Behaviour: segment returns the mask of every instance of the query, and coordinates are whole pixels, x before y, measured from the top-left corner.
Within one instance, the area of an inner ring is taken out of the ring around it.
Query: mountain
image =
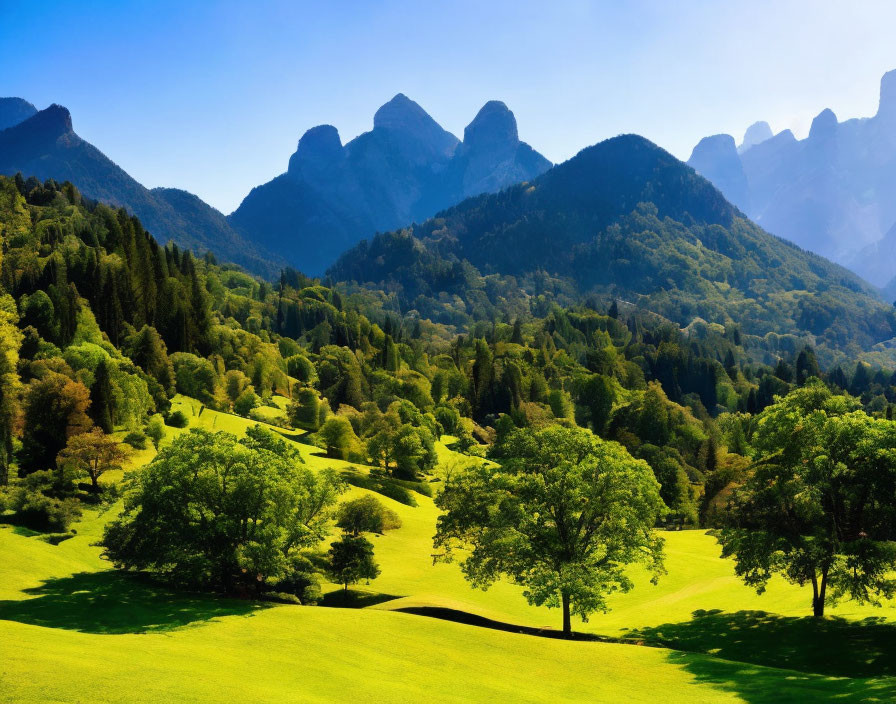
[[[887,236],[896,224],[896,98],[896,70],[886,74],[881,81],[879,110],[874,117],[839,121],[830,109],[823,110],[813,121],[808,137],[798,141],[788,129],[774,136],[765,121],[750,125],[739,148],[733,149],[733,138],[725,134],[706,138],[695,147],[688,163],[711,181],[734,203],[766,230],[846,266],[880,287],[896,275],[896,258]]]
[[[580,298],[592,294],[630,301],[686,327],[698,319],[738,327],[764,345],[793,345],[799,339],[829,350],[843,350],[853,343],[867,349],[896,336],[896,311],[879,299],[874,289],[846,269],[769,234],[750,221],[711,184],[692,169],[641,136],[625,135],[599,143],[528,183],[467,200],[419,225],[377,236],[345,253],[327,273],[334,279],[382,289],[398,297],[397,306],[449,322],[458,314],[455,295],[466,302],[467,312],[490,301],[513,296],[526,298],[533,311],[544,304],[545,293],[561,291]]]
[[[0,98],[0,131],[1,131],[18,124],[29,118],[37,112],[36,107],[30,103],[20,98],[12,97]]]
[[[280,262],[274,257],[246,241],[232,229],[223,215],[193,195],[171,189],[156,189],[151,191],[139,183],[95,147],[74,133],[71,115],[65,107],[54,104],[44,110],[26,114],[34,107],[20,99],[4,99],[0,104],[0,120],[25,115],[24,119],[0,131],[0,174],[32,176],[42,180],[71,181],[86,197],[126,209],[141,219],[145,226],[162,241],[174,240],[183,246],[199,251],[211,250],[222,259],[240,264],[255,272],[270,275],[275,273]]]
[[[247,238],[281,254],[302,271],[320,275],[341,253],[365,237],[424,219],[466,197],[500,189],[544,173],[552,164],[519,139],[515,117],[505,104],[494,100],[485,105],[465,130],[463,143],[445,130],[416,103],[400,93],[376,111],[372,129],[343,145],[335,127],[326,124],[309,129],[302,137],[285,173],[251,191],[228,221]]]

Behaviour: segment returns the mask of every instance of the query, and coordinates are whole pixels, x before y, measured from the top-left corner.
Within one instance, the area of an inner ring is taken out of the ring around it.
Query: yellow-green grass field
[[[740,584],[712,537],[700,531],[666,532],[668,574],[654,587],[639,573],[634,591],[612,597],[613,611],[573,625],[582,636],[577,643],[516,632],[556,633],[560,618],[556,611],[528,606],[519,587],[500,582],[487,592],[470,588],[455,565],[432,565],[432,539],[437,511],[431,499],[416,494],[416,508],[377,496],[402,518],[402,528],[373,538],[382,576],[350,593],[351,608],[306,607],[252,602],[176,593],[111,569],[96,545],[105,522],[119,509],[86,512],[75,537],[54,546],[21,529],[0,526],[0,702],[395,701],[565,701],[662,702],[896,701],[896,608],[841,604],[820,624],[810,618],[808,591],[775,580],[762,597]],[[205,409],[192,399],[178,398],[175,403],[197,427],[241,433],[254,422]],[[311,446],[297,445],[311,468],[352,469],[352,465],[327,459]],[[324,604],[343,604],[338,587],[327,584]],[[438,453],[443,463],[468,461],[441,445]],[[152,449],[134,456],[136,467],[152,458]],[[361,495],[365,490],[354,487],[345,496]],[[166,443],[179,431],[167,427]]]

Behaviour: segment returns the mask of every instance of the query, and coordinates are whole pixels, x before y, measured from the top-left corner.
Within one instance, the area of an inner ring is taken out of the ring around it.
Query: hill
[[[171,240],[198,252],[211,251],[223,259],[240,264],[254,271],[273,276],[281,260],[245,240],[230,227],[223,215],[191,194],[173,189],[156,189],[151,191],[140,184],[93,145],[80,138],[74,131],[71,115],[67,109],[55,104],[39,112],[26,109],[29,104],[17,99],[5,99],[0,109],[0,173],[11,176],[19,173],[40,178],[73,182],[84,196],[117,207],[123,207],[136,216],[163,242]],[[7,115],[9,126],[4,130],[3,120]]]
[[[730,135],[720,135],[705,138],[695,148],[688,163],[713,182],[731,200],[764,229],[848,267],[876,285],[885,286],[896,273],[892,230],[896,223],[896,208],[891,197],[896,183],[896,71],[890,71],[881,80],[879,108],[873,117],[841,121],[827,108],[814,118],[808,137],[799,141],[789,129],[773,136],[768,124],[760,121],[749,128],[739,149]]]
[[[404,311],[413,307],[437,318],[456,294],[472,309],[476,298],[524,297],[535,307],[547,290],[581,298],[590,294],[626,300],[687,327],[696,318],[728,326],[738,325],[751,335],[808,335],[824,348],[844,350],[853,344],[866,349],[895,337],[896,321],[892,307],[883,303],[871,287],[849,271],[763,231],[726,200],[722,194],[689,167],[644,138],[629,134],[602,142],[530,182],[468,200],[419,225],[375,237],[345,253],[329,271],[331,278],[397,291]]]
[[[340,253],[366,236],[421,220],[469,196],[494,191],[542,173],[551,166],[547,160],[519,139],[515,117],[499,100],[487,103],[465,130],[463,143],[445,130],[416,103],[400,93],[376,111],[372,129],[343,145],[336,128],[325,124],[308,130],[301,138],[296,152],[291,156],[287,172],[253,189],[229,218],[230,223],[247,238],[263,247],[281,252],[291,264],[312,275],[320,275]]]

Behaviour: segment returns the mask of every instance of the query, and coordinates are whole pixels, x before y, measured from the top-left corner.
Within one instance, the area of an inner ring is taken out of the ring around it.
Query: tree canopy
[[[330,510],[343,486],[331,472],[314,473],[302,466],[300,454],[283,439],[260,427],[253,427],[242,440],[228,433],[193,429],[178,437],[138,474],[133,475],[122,516],[108,525],[103,540],[107,555],[120,567],[151,571],[164,578],[189,586],[212,588],[230,593],[256,592],[279,581],[290,579],[304,551],[315,548],[325,535]]]
[[[896,424],[855,410],[856,403],[845,396],[836,396],[817,379],[781,398],[759,415],[753,442],[758,457],[746,482],[736,491],[731,509],[731,524],[719,534],[724,556],[734,557],[738,576],[762,593],[772,574],[780,574],[789,581],[801,585],[811,583],[813,614],[822,617],[826,603],[848,596],[860,602],[877,603],[896,594],[896,543],[892,542],[896,534]]]
[[[435,503],[444,513],[439,517],[434,544],[439,553],[435,560],[450,561],[460,553],[463,573],[474,585],[486,588],[503,575],[526,588],[524,594],[529,603],[563,608],[563,634],[571,636],[571,612],[586,620],[592,612],[609,610],[606,598],[611,592],[633,588],[625,566],[636,562],[646,564],[656,579],[663,571],[662,539],[654,533],[653,526],[666,509],[659,496],[659,485],[646,462],[632,458],[620,444],[604,441],[585,430],[554,426],[538,431],[526,429],[511,432],[495,454],[500,464],[481,464],[449,476]]]

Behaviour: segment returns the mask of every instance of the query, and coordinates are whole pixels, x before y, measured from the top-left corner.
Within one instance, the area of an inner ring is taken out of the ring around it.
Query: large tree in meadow
[[[634,585],[625,570],[630,563],[645,563],[657,579],[663,571],[662,539],[653,531],[656,520],[666,511],[653,472],[646,462],[632,458],[620,444],[602,440],[587,430],[555,426],[540,430],[523,429],[511,432],[497,450],[497,464],[478,465],[449,476],[435,503],[442,511],[434,540],[438,561],[449,561],[459,554],[464,575],[476,586],[486,588],[503,576],[525,587],[524,595],[531,604],[563,608],[563,635],[571,636],[571,613],[585,620],[592,612],[608,610],[607,595],[614,591],[627,591]]]
[[[255,426],[241,440],[228,433],[194,429],[178,437],[133,479],[122,516],[107,526],[103,540],[107,554],[118,567],[151,571],[160,576],[188,586],[232,592],[256,591],[271,583],[291,579],[297,565],[304,564],[303,552],[316,548],[326,534],[329,512],[343,486],[331,471],[312,472],[304,467],[296,449],[276,434]]]
[[[896,543],[892,542],[896,535],[896,422],[873,418],[855,409],[855,400],[833,394],[819,380],[810,380],[808,384],[779,399],[760,414],[752,441],[758,456],[751,474],[735,494],[730,509],[731,524],[719,534],[724,556],[734,557],[738,576],[761,593],[775,572],[796,585],[813,585],[812,607],[815,617],[823,616],[826,602],[845,597],[872,604],[896,594]]]

